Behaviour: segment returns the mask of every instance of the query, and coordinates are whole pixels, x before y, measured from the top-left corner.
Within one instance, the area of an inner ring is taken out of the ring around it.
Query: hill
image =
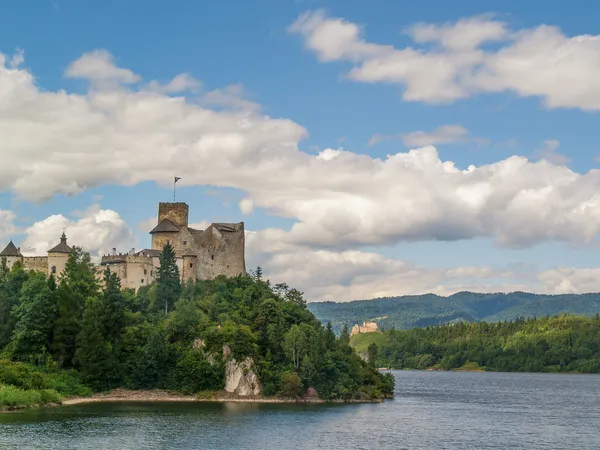
[[[558,315],[551,317],[520,319],[505,322],[469,324],[465,323],[407,330],[389,330],[382,333],[370,333],[358,334],[351,339],[351,344],[358,352],[368,355],[375,365],[401,369],[472,370],[503,371],[595,373],[600,373],[600,315],[590,317],[567,315]]]
[[[230,277],[220,276],[210,280],[189,281],[182,286],[173,247],[168,243],[161,253],[157,281],[136,291],[121,288],[120,279],[107,265],[102,283],[98,282],[89,254],[74,248],[58,280],[41,272],[25,271],[21,264],[15,263],[9,271],[5,258],[0,261],[0,409],[59,402],[63,397],[120,388],[135,390],[160,390],[207,397],[233,395],[265,399],[275,397],[292,401],[305,398],[340,401],[378,401],[393,395],[394,379],[390,374],[382,374],[362,360],[349,345],[349,336],[336,338],[331,326],[323,326],[307,308],[301,293],[284,285],[273,286],[259,275]]]
[[[537,317],[567,313],[590,316],[600,312],[600,293],[584,294],[546,295],[522,292],[485,294],[469,292],[462,292],[446,297],[431,294],[381,298],[340,303],[334,302],[316,302],[308,304],[308,308],[323,323],[331,322],[336,333],[340,332],[344,324],[352,325],[374,319],[384,328],[407,329],[452,323],[460,321],[477,322],[483,321],[492,322],[515,319],[519,317]]]

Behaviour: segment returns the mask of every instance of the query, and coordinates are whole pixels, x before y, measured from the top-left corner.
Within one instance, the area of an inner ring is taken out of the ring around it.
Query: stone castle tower
[[[160,263],[160,254],[165,244],[170,243],[174,248],[178,267],[183,281],[203,279],[211,279],[219,275],[232,276],[246,273],[245,260],[245,242],[244,223],[213,223],[205,231],[188,227],[189,206],[182,202],[159,203],[157,221],[157,225],[150,231],[152,244],[150,249],[146,249],[136,252],[133,248],[130,252],[117,254],[115,248],[112,254],[103,256],[101,264],[108,265],[121,278],[122,286],[136,289],[141,286],[152,283],[156,278],[156,269]]]
[[[174,248],[177,258],[181,260],[181,271],[184,279],[210,279],[219,275],[234,276],[246,272],[245,261],[245,246],[244,223],[213,223],[205,230],[196,230],[188,226],[188,216],[189,208],[187,204],[182,202],[159,203],[157,225],[150,233],[152,237],[152,251],[161,251],[165,244],[169,241]]]

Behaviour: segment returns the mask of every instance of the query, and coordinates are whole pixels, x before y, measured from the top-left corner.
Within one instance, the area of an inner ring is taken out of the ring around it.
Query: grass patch
[[[33,389],[24,389],[9,385],[0,385],[0,409],[9,409],[29,407],[52,403],[59,403],[62,401],[62,397],[53,389],[43,389],[39,390]]]
[[[481,366],[476,362],[467,362],[460,367],[452,370],[457,371],[478,372],[480,372],[486,371],[485,367]]]
[[[88,396],[92,394],[92,390],[83,384],[75,372],[35,366],[29,364],[7,360],[0,360],[0,408],[6,408],[25,407],[44,404],[61,402],[63,397],[80,396]]]

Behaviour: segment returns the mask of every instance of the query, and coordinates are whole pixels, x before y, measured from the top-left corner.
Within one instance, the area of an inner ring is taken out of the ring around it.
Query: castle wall
[[[195,281],[197,280],[197,256],[187,256],[187,255],[182,258],[182,281],[186,282],[186,281],[190,280]]]
[[[12,269],[12,268],[16,262],[21,261],[24,259],[22,257],[14,256],[7,256],[6,259],[6,263],[9,270]]]
[[[195,250],[198,256],[197,267],[197,277],[200,279],[211,279],[219,275],[234,276],[241,274],[246,273],[245,260],[245,239],[243,222],[238,224],[230,224],[236,228],[236,231],[220,231],[214,224],[207,228],[200,238]]]
[[[37,256],[35,257],[22,257],[23,262],[23,266],[25,270],[29,271],[30,270],[38,271],[46,273],[49,273],[48,257]]]
[[[131,288],[135,290],[142,286],[150,284],[156,280],[156,268],[153,262],[154,258],[142,256],[122,255],[116,255],[120,257],[111,257],[109,256],[104,258],[103,262],[109,262],[111,272],[116,273],[121,280],[121,284],[122,288]],[[100,272],[103,274],[104,269]]]

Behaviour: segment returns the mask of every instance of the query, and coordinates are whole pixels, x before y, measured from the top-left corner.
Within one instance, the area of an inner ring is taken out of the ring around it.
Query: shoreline
[[[56,407],[95,403],[108,403],[125,402],[136,403],[140,402],[153,403],[167,402],[210,403],[257,403],[280,404],[349,404],[372,403],[383,403],[385,399],[344,400],[340,399],[332,400],[324,400],[317,398],[288,398],[241,396],[222,391],[200,393],[196,395],[188,395],[160,390],[130,390],[118,388],[108,392],[94,394],[88,397],[75,397],[65,398],[61,403],[57,403],[7,409],[0,409],[0,412],[11,412],[43,407]]]

